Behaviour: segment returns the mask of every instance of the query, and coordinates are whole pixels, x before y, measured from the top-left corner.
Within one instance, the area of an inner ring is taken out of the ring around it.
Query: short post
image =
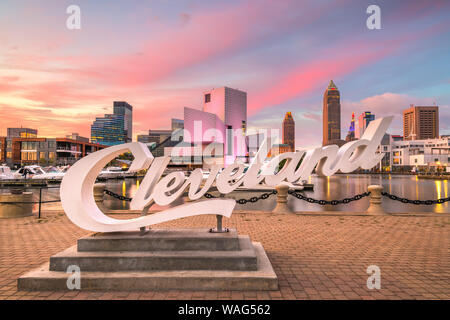
[[[277,196],[277,204],[273,211],[271,212],[276,213],[287,213],[292,212],[290,208],[288,207],[287,203],[287,199],[289,188],[290,187],[286,184],[283,184],[283,183],[276,186]]]
[[[94,198],[95,202],[99,209],[103,212],[107,211],[106,210],[103,204],[103,199],[106,186],[104,183],[98,183],[94,184]]]
[[[382,194],[383,187],[379,185],[371,185],[369,186],[368,187],[368,192],[370,192],[369,201],[369,206],[366,212],[367,213],[375,215],[381,214],[385,214],[386,213],[383,208],[382,205],[382,197],[381,192]]]
[[[217,227],[215,228],[211,228],[209,231],[212,233],[222,233],[229,232],[229,229],[227,228],[223,228],[222,224],[223,216],[221,215],[216,215],[217,225]],[[220,198],[222,198],[225,196],[222,194],[220,194]]]
[[[217,225],[217,227],[215,228],[211,228],[210,231],[212,233],[224,233],[229,232],[229,229],[227,228],[223,228],[222,223],[223,216],[221,215],[216,215]]]

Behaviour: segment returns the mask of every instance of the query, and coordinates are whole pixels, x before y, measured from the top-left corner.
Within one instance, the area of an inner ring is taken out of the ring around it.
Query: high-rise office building
[[[282,126],[282,143],[289,146],[290,150],[290,151],[294,152],[295,150],[295,122],[292,116],[291,112],[287,112],[285,115]]]
[[[126,142],[131,142],[132,140],[132,106],[126,102],[124,101],[114,101],[113,106],[113,113],[117,115],[123,115],[124,117],[124,129],[126,132],[126,138],[127,136]]]
[[[355,115],[353,111],[352,114],[350,125],[349,128],[348,133],[345,140],[347,142],[355,140]]]
[[[409,108],[403,111],[403,134],[404,140],[414,140],[435,139],[439,138],[439,111],[438,106],[417,106],[411,105]]]
[[[132,141],[132,106],[123,101],[114,101],[113,108],[113,114],[105,114],[104,117],[97,117],[91,126],[91,142],[109,146],[130,142]]]
[[[365,131],[371,121],[375,120],[375,115],[370,112],[371,111],[366,111],[361,114],[356,121],[355,126],[355,138],[360,140]]]
[[[128,139],[126,130],[125,129],[125,122],[124,115],[108,114],[103,117],[97,117],[91,126],[91,143],[97,143],[103,145],[111,146],[126,143]]]
[[[323,145],[335,144],[339,145],[343,143],[341,139],[341,118],[340,93],[332,79],[325,91],[323,101]]]

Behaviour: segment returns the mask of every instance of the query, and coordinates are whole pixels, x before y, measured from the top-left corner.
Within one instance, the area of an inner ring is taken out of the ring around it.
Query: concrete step
[[[82,252],[89,251],[186,251],[197,250],[226,251],[239,250],[239,243],[237,231],[232,229],[225,233],[214,233],[208,232],[208,229],[180,229],[176,230],[164,229],[152,229],[143,236],[138,232],[97,233],[78,240],[78,251]]]
[[[109,271],[113,272],[122,271],[176,270],[244,270],[248,271],[257,269],[257,260],[255,250],[248,236],[238,236],[240,251],[206,251],[202,250],[190,251],[144,251],[140,252],[124,251],[120,251],[78,252],[76,246],[71,247],[55,255],[50,258],[50,271],[66,271],[70,265],[75,265],[79,267],[82,272],[89,271]]]
[[[253,244],[257,258],[257,271],[220,271],[216,270],[158,271],[120,272],[81,272],[81,290],[124,291],[174,290],[248,290],[278,290],[278,284],[277,277],[261,244],[254,242]],[[70,275],[65,272],[49,271],[48,263],[21,276],[18,280],[18,289],[34,291],[70,291],[67,287],[67,280]]]

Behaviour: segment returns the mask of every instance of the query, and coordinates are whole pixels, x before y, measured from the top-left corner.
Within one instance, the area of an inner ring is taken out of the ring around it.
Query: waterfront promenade
[[[239,234],[250,235],[251,239],[262,243],[278,276],[280,289],[276,291],[246,292],[234,291],[179,291],[143,292],[37,292],[17,291],[17,278],[24,273],[47,262],[50,256],[75,244],[77,239],[90,233],[77,227],[66,218],[65,214],[56,205],[47,207],[39,221],[36,217],[9,219],[0,219],[0,299],[238,299],[450,299],[450,257],[449,253],[450,233],[450,214],[421,213],[378,216],[340,212],[297,214],[278,214],[258,212],[245,213],[236,211],[230,219],[224,219],[225,226],[237,228]],[[161,224],[160,228],[191,227],[214,227],[215,216],[197,216]],[[381,270],[381,290],[368,290],[366,284],[368,276],[366,269],[371,265],[378,265]],[[114,218],[130,218],[131,214],[116,214]]]

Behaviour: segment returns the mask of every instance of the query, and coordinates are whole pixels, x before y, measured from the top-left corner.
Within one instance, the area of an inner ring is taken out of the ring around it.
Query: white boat
[[[44,173],[33,174],[32,179],[37,179],[56,180],[62,180],[63,177],[65,173],[65,170],[63,169],[59,169],[55,167],[50,167],[43,169]]]
[[[101,178],[111,179],[114,178],[124,177],[124,171],[119,167],[112,167],[113,166],[106,168],[107,169],[101,171],[98,177]]]
[[[13,174],[8,166],[4,165],[1,165],[0,168],[0,180],[11,179],[13,179]]]
[[[24,173],[25,170],[27,170],[28,174],[27,172],[26,178],[31,178],[35,176],[36,175],[41,175],[45,174],[45,172],[40,166],[36,165],[29,165],[31,166],[26,166],[19,169],[15,172],[13,174],[13,178],[16,179],[21,179],[25,178]]]

